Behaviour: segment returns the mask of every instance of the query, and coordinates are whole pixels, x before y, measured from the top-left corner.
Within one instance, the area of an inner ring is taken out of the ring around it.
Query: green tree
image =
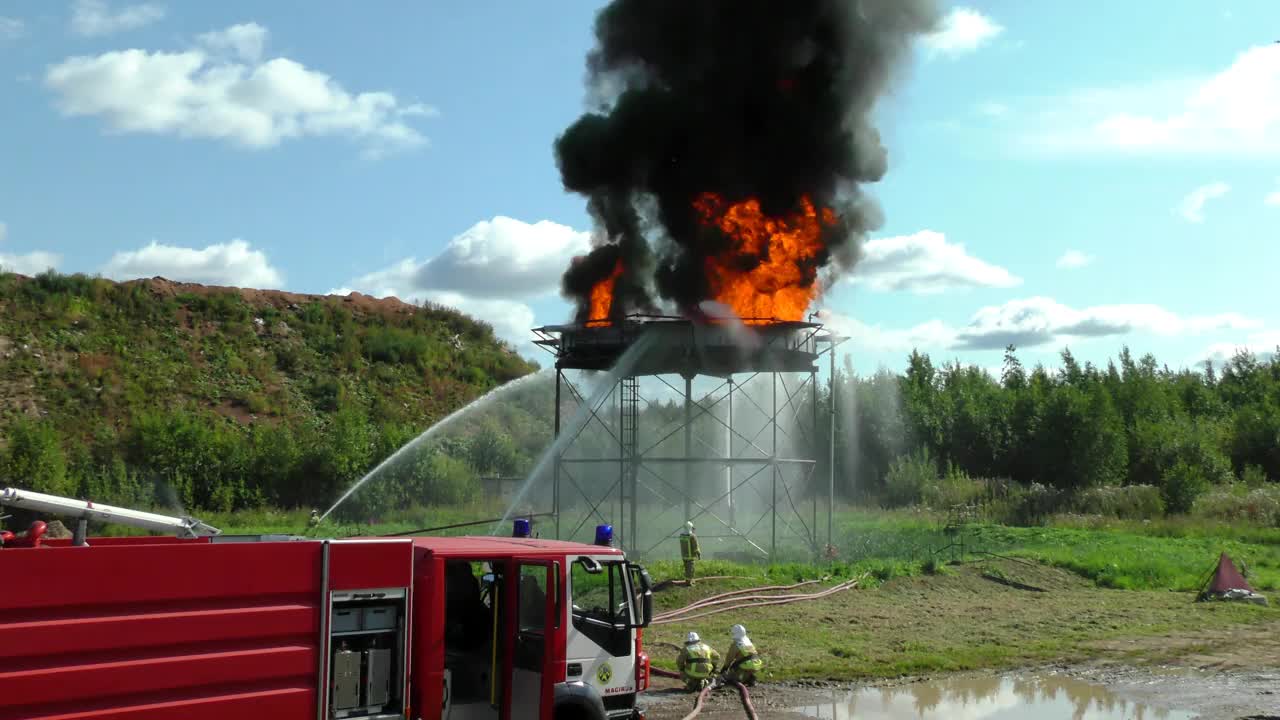
[[[1041,476],[1051,485],[1059,489],[1074,490],[1103,485],[1118,484],[1125,478],[1127,461],[1126,439],[1121,418],[1100,384],[1094,383],[1083,390],[1067,385],[1056,387],[1049,398],[1035,443],[1042,466]]]
[[[1167,511],[1175,513],[1185,513],[1191,510],[1195,501],[1209,486],[1209,482],[1201,468],[1181,460],[1166,471],[1162,479],[1162,489]]]
[[[0,469],[7,484],[43,493],[65,496],[76,494],[76,483],[68,474],[67,460],[57,432],[51,423],[20,418],[9,425],[6,432],[7,447],[0,456]]]

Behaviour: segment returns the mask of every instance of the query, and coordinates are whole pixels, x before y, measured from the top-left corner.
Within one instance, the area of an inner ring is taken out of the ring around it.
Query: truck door
[[[539,717],[550,718],[551,698],[551,667],[553,662],[552,639],[560,620],[560,593],[558,563],[550,561],[519,561],[516,570],[516,597],[508,611],[516,615],[515,620],[516,633],[511,664],[509,706],[505,718]],[[536,715],[529,712],[534,708],[538,708]]]

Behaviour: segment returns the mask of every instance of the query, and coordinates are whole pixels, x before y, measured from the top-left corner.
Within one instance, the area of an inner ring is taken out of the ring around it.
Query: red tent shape
[[[1224,593],[1229,590],[1235,589],[1253,591],[1252,587],[1246,581],[1226,553],[1222,553],[1217,567],[1208,588],[1209,593]]]

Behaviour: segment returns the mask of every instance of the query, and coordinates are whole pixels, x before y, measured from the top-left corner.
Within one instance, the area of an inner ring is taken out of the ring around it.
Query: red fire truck
[[[648,573],[613,547],[611,527],[599,526],[595,545],[538,539],[516,529],[516,536],[318,539],[289,536],[229,536],[189,518],[173,518],[15,490],[3,490],[0,504],[81,519],[74,540],[46,540],[38,520],[22,537],[7,532],[0,542],[0,720],[219,720],[240,719],[498,720],[524,718],[595,720],[641,717],[635,697],[648,686],[648,660],[641,648],[641,632],[653,615]],[[187,537],[85,538],[86,518],[101,518],[156,529],[166,526]]]

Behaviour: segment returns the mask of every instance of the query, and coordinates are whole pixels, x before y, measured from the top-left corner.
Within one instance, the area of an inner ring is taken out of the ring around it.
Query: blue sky
[[[525,350],[529,324],[566,320],[569,306],[555,294],[560,268],[588,245],[590,226],[582,199],[561,190],[551,142],[584,108],[584,63],[599,2],[499,2],[439,3],[168,2],[0,0],[0,265],[28,273],[47,267],[125,278],[157,275],[209,284],[276,287],[301,292],[357,291],[450,303],[483,317]],[[1264,352],[1280,343],[1280,303],[1273,301],[1280,206],[1280,25],[1273,1],[1025,3],[1020,0],[944,4],[943,29],[919,42],[914,59],[876,112],[891,162],[886,180],[870,188],[886,215],[854,276],[837,282],[818,304],[854,339],[849,347],[859,368],[900,367],[911,347],[985,367],[998,367],[1005,341],[1017,343],[1025,360],[1052,363],[1065,345],[1081,358],[1102,361],[1125,344],[1179,367],[1244,346]]]

